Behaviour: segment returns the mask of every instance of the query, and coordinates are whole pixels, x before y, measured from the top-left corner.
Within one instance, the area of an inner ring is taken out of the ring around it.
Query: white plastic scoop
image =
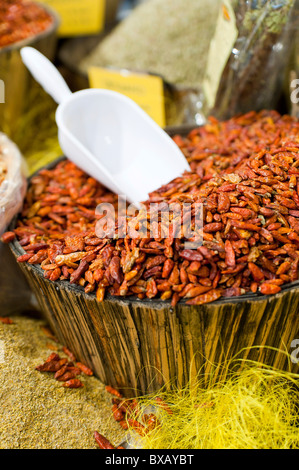
[[[57,69],[49,60],[35,49],[30,47],[21,48],[22,60],[35,78],[45,90],[59,105],[56,112],[59,142],[64,154],[80,168],[117,194],[125,196],[129,202],[136,203],[146,200],[150,192],[169,182],[190,168],[184,156],[172,139],[133,101],[120,93],[99,89],[88,89],[72,93]]]

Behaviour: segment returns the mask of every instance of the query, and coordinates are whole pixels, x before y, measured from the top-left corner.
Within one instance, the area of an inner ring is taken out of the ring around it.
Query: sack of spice
[[[24,160],[17,146],[4,134],[0,132],[0,236],[3,234],[11,220],[21,209],[26,189],[26,184]],[[35,301],[24,277],[8,247],[0,241],[0,257],[2,269],[0,269],[0,316],[10,315],[21,311],[30,310],[35,308]]]
[[[79,63],[79,70],[86,74],[89,68],[93,66],[130,70],[134,72],[149,73],[162,77],[168,86],[165,95],[167,125],[174,125],[189,121],[201,124],[195,117],[196,113],[200,114],[202,106],[202,96],[200,88],[204,75],[209,46],[214,34],[221,0],[160,0],[148,0],[136,6],[128,16],[123,20],[90,51]]]
[[[202,80],[208,47],[213,35],[219,8],[220,0],[187,0],[148,0],[139,5],[102,40],[96,46],[80,63],[80,69],[86,72],[90,66],[125,68],[132,70],[152,73],[162,76],[166,82],[187,87],[197,87]]]

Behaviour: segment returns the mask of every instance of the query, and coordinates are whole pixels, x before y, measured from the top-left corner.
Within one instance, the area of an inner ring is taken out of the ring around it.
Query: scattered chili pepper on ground
[[[83,387],[83,383],[78,379],[73,379],[75,378],[68,380],[63,383],[62,386],[66,388],[79,388]]]
[[[76,362],[76,366],[86,375],[91,376],[93,375],[93,371],[88,367],[80,362]]]
[[[60,354],[58,354],[54,352],[53,353],[52,352],[46,360],[45,363],[53,361],[59,361],[61,359],[59,355]]]
[[[97,443],[101,449],[115,449],[115,448],[104,436],[100,434],[96,431],[94,431],[94,437]]]
[[[52,332],[48,327],[41,327],[41,329],[46,336],[50,339],[51,339],[56,342],[58,342],[57,338],[55,336]]]
[[[112,387],[108,385],[105,387],[107,392],[111,394],[116,396],[117,397],[122,398],[122,394]]]
[[[138,400],[134,399],[127,399],[123,400],[116,398],[112,398],[112,414],[114,419],[118,422],[122,429],[135,431],[139,435],[143,436],[157,427],[162,426],[156,415],[153,413],[148,414],[143,412]],[[169,414],[173,414],[173,413],[168,404],[163,401],[160,397],[156,397],[157,406],[158,405]]]
[[[68,348],[64,346],[63,348],[63,352],[73,361],[76,361],[76,357],[75,356]]]
[[[45,363],[38,366],[35,369],[41,372],[56,372],[64,366],[68,361],[66,358],[64,358],[57,361],[57,360],[46,361]]]
[[[4,324],[13,324],[13,322],[11,318],[7,317],[0,317],[0,322]]]
[[[54,373],[54,379],[60,382],[65,382],[61,385],[67,388],[79,388],[85,385],[75,377],[83,372],[89,376],[93,375],[93,371],[83,364],[78,362],[76,367],[74,363],[69,361],[69,359],[72,354],[68,348],[62,346],[62,350],[69,358],[61,358],[59,354],[55,352],[51,353],[44,363],[40,365],[35,367],[36,370],[42,372],[50,372]]]

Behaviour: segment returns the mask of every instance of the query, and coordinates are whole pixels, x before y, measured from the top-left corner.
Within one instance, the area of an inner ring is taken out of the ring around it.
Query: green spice
[[[161,75],[167,82],[186,87],[199,88],[203,79],[210,42],[214,34],[221,0],[149,0],[134,9],[131,14],[116,27],[92,52],[81,64],[81,68],[86,71],[90,66],[110,66],[138,71],[149,72]]]
[[[87,449],[98,448],[94,440],[93,433],[96,429],[104,435],[115,445],[119,445],[124,439],[125,433],[113,419],[111,409],[111,396],[105,391],[105,387],[97,378],[80,375],[80,380],[84,383],[84,387],[79,389],[65,389],[61,382],[55,381],[53,373],[42,373],[35,370],[36,365],[42,364],[52,351],[48,344],[58,345],[46,337],[40,328],[45,325],[45,321],[18,317],[13,317],[13,325],[0,325],[0,449],[61,449],[65,448],[76,449]],[[63,353],[59,350],[60,357],[66,357]]]

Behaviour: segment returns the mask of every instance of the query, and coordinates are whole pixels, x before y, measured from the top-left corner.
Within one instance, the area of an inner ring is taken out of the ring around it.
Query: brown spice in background
[[[93,432],[96,428],[115,445],[119,445],[124,439],[125,433],[113,419],[111,409],[111,396],[106,392],[103,384],[96,377],[79,376],[85,386],[79,389],[67,389],[63,387],[61,382],[56,381],[51,373],[40,373],[34,369],[52,352],[48,345],[52,342],[43,332],[41,327],[46,325],[44,321],[28,318],[14,317],[13,324],[8,325],[0,323],[0,345],[4,347],[4,362],[0,364],[0,398],[2,406],[0,408],[0,449],[94,449],[98,448],[94,440]],[[58,345],[59,353],[63,357],[62,346]]]

